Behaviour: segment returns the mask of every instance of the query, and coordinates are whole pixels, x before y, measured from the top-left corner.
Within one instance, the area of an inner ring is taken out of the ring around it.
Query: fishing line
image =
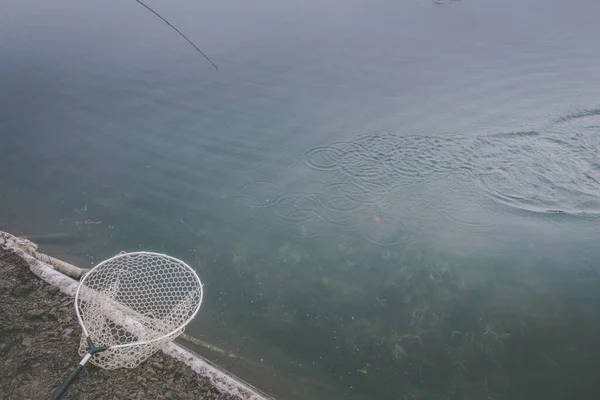
[[[189,39],[173,25],[163,17],[146,4],[139,0],[134,0],[138,3],[150,11],[162,20],[169,26],[173,29],[181,36],[190,44],[207,60],[218,70],[220,70],[215,63],[201,50]]]

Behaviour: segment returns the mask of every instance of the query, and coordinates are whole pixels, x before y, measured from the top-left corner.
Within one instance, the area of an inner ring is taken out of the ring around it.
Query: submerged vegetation
[[[394,250],[365,243],[359,239],[339,238],[337,246],[332,246],[333,239],[319,244],[314,241],[288,243],[280,236],[278,251],[273,254],[239,246],[233,251],[221,250],[219,257],[203,258],[204,267],[218,269],[216,285],[220,289],[238,288],[227,292],[228,311],[232,317],[273,343],[329,372],[358,393],[379,393],[379,398],[402,399],[491,399],[514,398],[522,381],[543,371],[550,377],[562,372],[561,358],[566,357],[571,363],[583,356],[576,347],[570,326],[565,320],[568,305],[559,301],[551,289],[532,291],[526,281],[514,282],[518,264],[504,268],[513,275],[496,271],[501,265],[492,263],[478,265],[475,260],[462,260],[412,246]],[[559,342],[561,347],[571,346],[571,354],[558,349]],[[548,341],[553,335],[556,342]]]

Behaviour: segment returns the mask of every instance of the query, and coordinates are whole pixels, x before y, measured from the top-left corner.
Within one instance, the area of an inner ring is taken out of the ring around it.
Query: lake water
[[[600,3],[591,0],[559,1],[548,0],[264,1],[251,4],[239,0],[147,2],[189,37],[220,67],[215,69],[170,28],[134,1],[4,1],[0,7],[0,229],[31,237],[49,253],[80,264],[94,264],[123,250],[153,250],[176,256],[193,265],[205,283],[205,305],[187,332],[223,350],[215,362],[280,399],[590,399],[600,397],[600,158]]]

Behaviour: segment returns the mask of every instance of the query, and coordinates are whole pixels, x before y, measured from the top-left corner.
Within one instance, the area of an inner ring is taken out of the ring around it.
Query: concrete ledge
[[[237,396],[245,400],[267,400],[268,398],[261,394],[253,388],[246,384],[216,368],[207,361],[186,349],[174,343],[169,343],[163,350],[163,352],[186,364],[193,370],[200,375],[208,378],[212,384],[224,392]]]
[[[70,277],[78,279],[90,269],[80,268],[42,253],[38,252],[38,245],[27,239],[15,236],[7,232],[0,231],[0,244],[10,248],[14,250],[19,249],[21,255],[26,254],[50,266],[54,269]]]

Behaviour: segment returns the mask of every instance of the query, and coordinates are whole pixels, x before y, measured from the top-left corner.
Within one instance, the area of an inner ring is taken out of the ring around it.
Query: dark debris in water
[[[341,383],[373,398],[442,399],[548,399],[559,391],[566,398],[591,398],[590,393],[600,395],[600,386],[590,377],[600,366],[600,358],[588,356],[590,349],[600,348],[600,325],[591,322],[600,318],[600,304],[597,298],[582,314],[581,304],[571,303],[551,289],[547,292],[532,291],[525,282],[513,282],[515,269],[509,274],[496,266],[470,261],[471,267],[478,270],[479,279],[465,274],[464,266],[440,254],[410,248],[392,249],[346,241],[335,249],[308,250],[301,245],[280,239],[277,254],[284,267],[264,268],[264,257],[240,250],[231,255],[231,267],[226,260],[218,264],[223,276],[212,281],[213,290],[235,287],[240,289],[228,292],[231,317],[249,329],[247,333],[267,339],[270,343],[307,360],[318,360],[316,365],[339,378]],[[581,365],[581,369],[574,370],[573,365]],[[568,390],[561,382],[569,382]],[[538,383],[529,386],[530,379]]]

